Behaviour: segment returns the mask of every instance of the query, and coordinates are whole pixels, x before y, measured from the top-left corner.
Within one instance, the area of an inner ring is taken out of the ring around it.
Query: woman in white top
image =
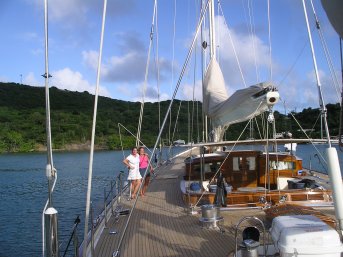
[[[132,149],[132,153],[125,159],[124,158],[123,162],[129,169],[128,180],[132,181],[131,182],[132,188],[131,187],[132,193],[132,199],[134,199],[140,186],[142,177],[139,171],[139,164],[140,158],[139,160],[139,155],[137,152],[137,147],[133,147]]]

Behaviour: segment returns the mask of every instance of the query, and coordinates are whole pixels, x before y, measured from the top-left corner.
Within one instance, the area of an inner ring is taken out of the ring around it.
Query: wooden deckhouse
[[[269,203],[274,204],[283,201],[304,204],[309,201],[312,203],[318,202],[332,202],[331,191],[321,187],[313,177],[309,175],[307,171],[303,170],[301,158],[286,152],[281,152],[265,153],[261,151],[251,150],[240,150],[242,151],[222,152],[190,157],[185,160],[185,168],[184,183],[181,183],[181,189],[184,194],[184,200],[194,204],[199,200],[201,195],[203,200],[213,203],[215,190],[211,190],[216,183],[213,177],[221,171],[227,185],[227,205],[241,204],[256,205]],[[192,183],[200,183],[202,186],[201,190],[192,190]]]

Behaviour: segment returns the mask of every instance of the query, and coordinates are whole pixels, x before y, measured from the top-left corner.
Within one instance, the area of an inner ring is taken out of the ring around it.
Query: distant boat
[[[173,144],[174,146],[185,145],[185,140],[182,140],[180,139],[173,142]]]

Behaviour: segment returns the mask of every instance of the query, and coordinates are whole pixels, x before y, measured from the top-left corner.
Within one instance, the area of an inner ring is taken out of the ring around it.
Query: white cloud
[[[95,71],[97,70],[98,62],[98,57],[99,55],[97,51],[93,51],[92,50],[88,51],[82,51],[83,63],[87,66],[91,68]]]
[[[187,100],[193,100],[193,90],[194,92],[194,98],[199,101],[202,101],[202,82],[201,80],[197,80],[195,84],[195,88],[194,86],[190,84],[186,84],[182,85],[181,92],[181,98]]]
[[[144,69],[145,65],[144,60],[144,55],[133,51],[120,56],[113,56],[104,60],[101,69],[102,77],[105,81],[118,82],[135,82],[144,80]],[[83,61],[87,66],[96,71],[98,64],[98,52],[94,51],[83,51],[82,55],[83,57]]]
[[[167,94],[161,91],[161,87],[160,90],[160,97],[158,97],[158,90],[157,86],[149,85],[146,86],[145,98],[145,102],[154,102],[167,100],[169,99],[170,101],[170,96]],[[135,99],[138,101],[142,101],[144,87],[143,82],[139,87],[139,92],[137,95],[139,96]]]
[[[76,91],[80,92],[87,91],[91,94],[95,94],[95,85],[91,85],[87,80],[85,80],[80,72],[74,71],[69,68],[64,68],[64,69],[52,72],[53,78],[51,81],[51,85],[55,86],[61,89],[66,89],[72,91]],[[99,93],[100,95],[110,97],[110,94],[107,89],[101,86],[99,88]]]
[[[223,72],[225,78],[226,84],[236,88],[238,84],[241,89],[244,85],[239,69],[238,63],[237,63],[234,50],[235,49],[247,86],[266,80],[261,74],[266,70],[269,69],[269,48],[260,38],[255,35],[253,36],[246,34],[241,34],[234,30],[226,27],[223,17],[217,16],[216,18],[218,26],[218,30],[221,32],[217,39],[217,45],[219,45],[218,52],[219,60],[223,71],[232,71],[230,72]],[[232,42],[231,43],[230,36],[231,35]],[[257,75],[256,74],[256,66],[257,68]],[[259,77],[259,81],[258,82],[257,76]],[[233,42],[234,47],[233,49],[232,43]]]
[[[103,58],[102,63],[101,73],[103,79],[108,82],[133,83],[144,82],[148,50],[144,46],[145,44],[140,40],[135,32],[131,32],[129,33],[121,33],[115,36],[117,39],[116,43],[121,54]],[[83,51],[82,54],[84,64],[94,70],[97,70],[98,60],[98,52],[93,50]],[[160,80],[165,80],[171,70],[171,63],[164,58],[159,58]],[[149,72],[148,77],[149,80],[156,80],[156,66],[152,55],[150,58]]]
[[[77,0],[70,1],[68,0],[60,0],[58,1],[51,1],[48,3],[49,19],[54,20],[68,20],[68,22],[78,20],[80,21],[85,20],[85,15],[86,13],[89,9],[89,1]],[[31,2],[33,3],[36,8],[43,9],[44,7],[44,2],[40,0],[35,0]],[[29,3],[32,1],[28,0],[26,1]]]
[[[37,80],[33,72],[29,72],[23,79],[23,84],[34,86],[42,86],[42,83]]]
[[[280,95],[283,101],[286,101],[286,108],[289,110],[295,110],[295,109],[299,111],[310,106],[314,108],[319,108],[319,98],[316,78],[314,72],[315,71],[309,71],[305,77],[300,77],[296,75],[288,76],[287,80],[279,87]],[[335,103],[339,102],[339,96],[333,86],[331,78],[323,71],[319,69],[319,75],[322,86],[323,96],[325,104],[331,103]]]
[[[120,85],[116,86],[116,92],[118,92],[120,94],[131,97],[131,94],[133,90],[132,89],[127,83],[121,83]],[[115,94],[113,97],[116,98]]]

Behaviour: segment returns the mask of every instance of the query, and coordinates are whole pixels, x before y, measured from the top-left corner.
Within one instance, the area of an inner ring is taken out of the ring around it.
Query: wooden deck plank
[[[225,232],[223,233],[215,230],[211,230],[202,228],[199,221],[200,215],[189,215],[183,202],[180,187],[180,180],[183,174],[183,158],[176,158],[173,164],[167,166],[163,166],[157,176],[151,183],[145,197],[138,199],[136,208],[132,214],[132,218],[130,222],[120,250],[120,257],[127,257],[144,256],[149,257],[174,256],[187,256],[191,257],[208,256],[228,256],[228,253],[234,250],[235,244],[234,238],[235,234],[235,224],[244,216],[250,216],[254,215],[264,219],[265,217],[264,212],[260,210],[229,211],[220,213],[225,218],[221,227]],[[118,222],[115,222],[113,216],[109,222],[109,230],[114,229],[118,230],[118,234],[114,235],[110,235],[107,230],[104,232],[95,250],[95,256],[101,257],[112,256],[113,252],[117,249],[119,240],[123,231],[128,216],[120,216]],[[131,208],[134,201],[127,201],[127,197],[123,197],[122,204],[123,208]]]

